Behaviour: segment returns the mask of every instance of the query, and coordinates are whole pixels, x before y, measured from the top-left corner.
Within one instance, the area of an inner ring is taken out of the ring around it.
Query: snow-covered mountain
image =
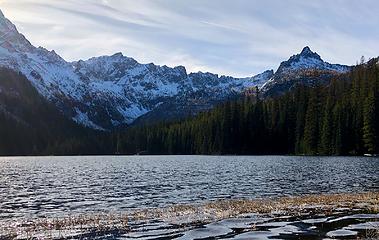
[[[262,92],[267,96],[272,96],[279,95],[286,92],[300,84],[314,86],[312,85],[327,84],[333,76],[348,72],[351,68],[348,66],[337,64],[331,64],[324,61],[321,58],[316,52],[314,52],[307,46],[300,53],[289,58],[289,60],[282,62],[277,70],[270,80],[262,85]]]
[[[130,124],[138,118],[148,113],[153,116],[156,111],[161,115],[160,110],[165,109],[164,117],[178,117],[194,113],[211,107],[220,102],[239,94],[248,88],[262,85],[273,76],[273,71],[267,71],[254,77],[244,78],[236,78],[201,72],[188,74],[183,66],[173,68],[151,64],[140,64],[135,60],[118,53],[111,56],[96,57],[85,61],[67,62],[54,52],[40,47],[36,48],[21,34],[17,30],[15,26],[0,12],[0,65],[20,72],[26,76],[41,95],[56,105],[66,116],[83,125],[97,129],[109,129],[125,124]]]
[[[20,72],[27,78],[43,97],[52,103],[69,118],[80,124],[95,129],[105,130],[139,121],[144,122],[182,118],[206,110],[223,101],[239,96],[247,90],[253,87],[259,87],[265,96],[272,96],[281,94],[300,84],[309,85],[327,83],[334,75],[343,73],[349,70],[347,66],[332,64],[323,61],[317,53],[311,51],[309,47],[305,47],[300,54],[292,56],[288,61],[282,62],[277,71],[269,70],[252,77],[242,78],[236,78],[209,73],[187,73],[185,67],[181,66],[173,68],[151,64],[142,64],[120,53],[109,56],[95,57],[85,61],[67,62],[53,51],[49,51],[41,47],[37,48],[32,45],[0,11],[0,66]]]

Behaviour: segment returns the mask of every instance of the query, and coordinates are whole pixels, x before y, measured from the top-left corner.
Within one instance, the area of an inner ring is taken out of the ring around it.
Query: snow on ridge
[[[216,100],[221,100],[252,87],[264,87],[270,82],[274,75],[274,70],[269,70],[252,77],[242,78],[235,78],[227,76],[220,76],[209,72],[187,73],[185,67],[179,66],[172,68],[165,66],[161,66],[150,63],[142,64],[131,58],[125,56],[121,53],[117,53],[111,56],[94,57],[84,61],[67,62],[54,51],[50,51],[42,47],[36,48],[21,34],[11,22],[4,17],[0,10],[0,66],[4,66],[21,72],[29,79],[41,95],[56,104],[60,110],[75,121],[85,126],[100,130],[108,129],[112,127],[94,120],[91,113],[103,111],[109,115],[105,122],[109,122],[114,126],[124,123],[131,123],[139,117],[157,108],[158,105],[178,100],[186,101],[191,95],[200,96],[202,100],[210,104]],[[282,69],[287,70],[312,67],[341,71],[346,67],[341,65],[333,65],[323,62],[320,57],[309,49],[304,48],[302,54],[293,56],[289,61],[282,63]],[[118,118],[119,114],[123,119]]]
[[[302,56],[301,56],[298,61],[295,61],[291,62],[290,69],[294,70],[301,69],[308,69],[312,68],[324,70],[328,70],[340,72],[346,72],[348,69],[348,67],[340,65],[327,63],[320,59],[314,58],[306,58]]]
[[[315,52],[313,52],[307,45],[300,54],[294,55],[287,60],[281,63],[277,71],[277,73],[287,72],[305,69],[310,69],[327,70],[342,73],[349,71],[350,67],[342,65],[336,64],[331,64],[322,60],[320,56]]]
[[[136,104],[133,104],[126,107],[117,107],[117,110],[127,119],[126,122],[127,124],[131,124],[134,120],[143,115],[149,112],[151,110],[146,109],[140,105]]]
[[[94,123],[90,120],[87,114],[88,113],[83,112],[77,108],[75,108],[76,115],[72,118],[75,122],[82,125],[96,130],[105,131],[105,129]]]
[[[272,77],[262,85],[261,90],[265,93],[270,92],[270,94],[282,93],[285,91],[290,89],[297,84],[313,85],[316,78],[307,76],[304,70],[315,70],[326,73],[317,80],[318,81],[326,83],[335,73],[340,74],[345,73],[349,71],[351,67],[337,64],[331,64],[322,60],[320,56],[315,52],[312,51],[309,47],[305,47],[300,54],[295,55],[291,56],[288,60],[281,63],[278,69]]]

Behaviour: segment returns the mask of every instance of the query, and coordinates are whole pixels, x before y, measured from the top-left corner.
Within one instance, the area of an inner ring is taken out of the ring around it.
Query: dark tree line
[[[379,152],[379,66],[376,59],[356,66],[350,72],[332,80],[329,85],[310,87],[298,86],[280,97],[262,99],[257,89],[239,100],[227,102],[213,109],[186,120],[170,123],[162,123],[146,126],[136,126],[113,132],[99,132],[81,127],[66,118],[51,104],[42,98],[26,78],[10,70],[0,68],[0,155],[69,155],[92,154],[232,154],[296,154],[319,155],[357,155]]]
[[[90,154],[103,154],[112,151],[113,146],[109,140],[109,133],[102,133],[81,127],[69,120],[58,111],[54,105],[48,102],[42,97],[39,94],[29,81],[23,75],[8,69],[0,68],[0,156],[21,155],[67,155]]]
[[[257,92],[240,100],[225,103],[210,111],[184,121],[173,123],[159,124],[152,126],[132,127],[122,134],[116,133],[113,138],[118,152],[126,154],[146,153],[151,154],[292,154],[323,155],[356,155],[378,152],[379,106],[378,88],[379,84],[379,66],[376,60],[372,60],[367,63],[355,66],[349,73],[332,80],[329,85],[312,87],[298,86],[290,92],[280,97],[262,100]]]

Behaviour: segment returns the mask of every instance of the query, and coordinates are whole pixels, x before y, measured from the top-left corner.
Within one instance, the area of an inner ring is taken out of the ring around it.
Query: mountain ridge
[[[142,64],[132,58],[125,56],[121,52],[108,56],[93,57],[87,60],[68,62],[58,55],[54,50],[50,51],[42,47],[34,47],[1,12],[0,17],[0,66],[5,67],[21,72],[29,80],[42,96],[51,102],[65,115],[79,124],[98,130],[108,130],[130,124],[145,115],[158,116],[158,120],[167,120],[195,114],[202,111],[207,110],[222,102],[239,96],[248,89],[258,87],[267,95],[281,94],[275,89],[283,83],[283,79],[293,77],[294,73],[307,68],[300,59],[312,60],[305,63],[310,63],[313,68],[338,74],[348,70],[348,66],[330,64],[323,61],[319,55],[312,52],[309,47],[304,48],[301,54],[292,56],[289,60],[282,63],[276,72],[269,70],[255,76],[243,78],[237,78],[205,72],[188,73],[184,66],[169,67],[156,65],[152,63]],[[294,66],[290,62],[295,63],[302,63]],[[292,82],[287,79],[287,84]]]
[[[32,85],[30,81],[21,74],[12,70],[0,67],[0,156],[19,155],[45,155],[65,153],[78,154],[94,153],[93,150],[98,149],[102,149],[102,144],[96,145],[96,148],[92,148],[82,143],[85,141],[94,145],[98,136],[96,131],[82,127],[74,122],[68,119],[41,95],[38,92]]]
[[[280,66],[271,79],[269,79],[266,83],[262,85],[261,89],[264,93],[265,96],[275,96],[280,95],[294,88],[300,84],[310,86],[327,84],[334,76],[348,72],[352,68],[349,66],[338,64],[331,64],[323,60],[318,53],[312,51],[309,46],[305,46],[300,53],[292,56],[286,61],[281,62]]]

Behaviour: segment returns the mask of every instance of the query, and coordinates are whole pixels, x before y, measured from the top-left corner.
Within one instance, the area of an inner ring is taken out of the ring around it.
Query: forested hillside
[[[82,127],[69,120],[39,94],[27,79],[18,73],[5,69],[0,69],[0,155],[52,155],[109,154],[237,154],[287,154],[328,155],[358,155],[378,152],[379,69],[378,61],[376,59],[352,68],[351,72],[336,77],[330,84],[313,87],[301,86],[279,97],[262,98],[257,88],[251,91],[242,99],[225,103],[210,111],[183,121],[145,126],[137,126],[111,132],[96,131]]]
[[[40,95],[26,78],[20,74],[4,68],[0,68],[0,155],[39,155],[62,154],[88,154],[103,153],[112,148],[111,144],[105,141],[101,142],[101,139],[105,140],[101,133],[81,127],[64,117],[53,105],[49,103]]]
[[[121,135],[116,134],[118,148],[122,153],[131,154],[139,153],[156,154],[276,154],[339,155],[355,155],[367,153],[378,153],[378,107],[378,102],[379,71],[378,58],[356,66],[349,73],[336,78],[327,86],[309,87],[301,86],[290,92],[280,97],[262,100],[259,93],[248,96],[241,100],[226,103],[209,112],[203,113],[194,118],[182,122],[144,127],[137,127],[131,128]]]

